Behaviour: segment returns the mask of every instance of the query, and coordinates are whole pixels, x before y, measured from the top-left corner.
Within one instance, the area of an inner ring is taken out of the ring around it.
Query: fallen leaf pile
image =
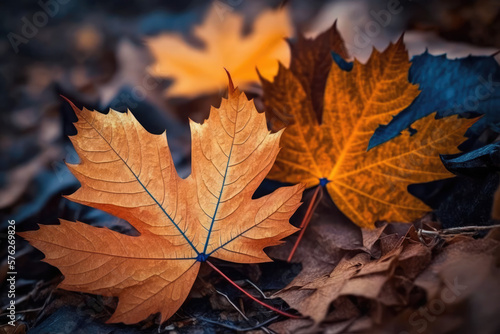
[[[137,237],[128,236],[105,228],[98,229],[83,223],[61,220],[60,226],[41,225],[38,231],[26,232],[21,235],[45,253],[47,262],[59,268],[65,277],[59,288],[70,290],[119,297],[119,303],[109,322],[134,323],[160,311],[162,323],[175,313],[185,300],[196,278],[200,266],[209,256],[228,261],[243,263],[256,263],[270,261],[262,248],[279,244],[281,239],[297,230],[287,222],[300,203],[303,186],[283,187],[269,195],[253,200],[252,195],[271,167],[278,151],[280,133],[270,134],[265,123],[265,115],[258,113],[253,104],[230,83],[228,97],[218,109],[213,108],[209,119],[202,125],[191,122],[192,142],[192,175],[183,181],[177,174],[170,155],[165,133],[156,136],[143,129],[130,112],[122,113],[111,110],[107,115],[72,106],[79,120],[75,125],[79,133],[71,139],[81,159],[81,164],[69,166],[83,186],[68,198],[73,201],[101,209],[128,221],[141,235]]]
[[[394,307],[408,304],[410,292],[413,286],[411,282],[429,263],[431,259],[431,249],[423,245],[418,239],[414,228],[408,231],[406,236],[395,234],[382,233],[379,244],[381,256],[372,260],[370,253],[345,254],[332,272],[325,276],[320,277],[310,283],[300,286],[290,285],[276,294],[303,314],[309,316],[316,322],[325,319],[331,303],[347,296],[355,296],[361,299],[372,300],[382,305]],[[342,305],[338,305],[338,311],[345,312],[347,301]],[[347,315],[346,320],[352,319],[354,315]],[[337,315],[330,312],[329,317]]]
[[[414,280],[431,261],[431,248],[425,246],[419,241],[414,228],[409,228],[406,234],[395,233],[385,225],[378,230],[380,238],[372,251],[377,251],[381,254],[351,250],[346,252],[332,271],[325,275],[308,277],[308,283],[303,285],[293,282],[275,295],[284,299],[288,304],[297,309],[303,314],[310,316],[317,326],[322,323],[336,323],[346,329],[360,317],[368,312],[375,323],[380,323],[382,315],[390,309],[397,309],[408,305],[413,293],[416,294]]]
[[[426,303],[432,305],[431,310],[435,308],[445,290],[446,308],[451,307],[467,300],[482,282],[498,287],[499,271],[495,264],[498,259],[500,244],[496,235],[492,233],[490,237],[477,240],[470,237],[458,236],[446,241],[425,238],[425,244],[417,232],[420,228],[429,229],[434,223],[427,218],[412,224],[380,224],[373,230],[362,229],[346,221],[340,212],[325,207],[317,213],[318,217],[308,229],[296,255],[303,264],[303,269],[289,285],[274,295],[285,300],[290,306],[311,317],[309,321],[291,319],[274,324],[271,328],[281,333],[288,332],[308,333],[313,332],[345,333],[370,331],[374,328],[381,328],[381,333],[405,331],[414,332],[422,327],[422,321]],[[271,255],[277,258],[286,259],[289,248],[272,249]],[[457,318],[453,326],[459,328],[466,320]],[[430,311],[432,316],[441,315],[439,311]],[[331,236],[334,231],[341,233],[341,237]],[[470,268],[478,268],[476,278]],[[436,328],[440,328],[440,324],[431,324]]]

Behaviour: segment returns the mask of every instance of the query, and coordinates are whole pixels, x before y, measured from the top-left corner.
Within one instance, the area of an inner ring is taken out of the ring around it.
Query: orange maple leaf
[[[350,71],[343,70],[336,64],[332,65],[326,80],[321,125],[315,116],[310,96],[292,69],[281,67],[273,83],[263,80],[264,96],[267,108],[286,109],[293,115],[295,122],[285,130],[282,142],[283,147],[268,178],[291,183],[304,182],[310,187],[320,184],[326,188],[332,199],[342,212],[358,225],[364,227],[373,227],[376,220],[405,222],[414,220],[431,209],[407,191],[408,184],[427,182],[454,176],[443,167],[439,154],[458,153],[457,145],[464,141],[463,134],[474,121],[466,119],[448,118],[437,120],[431,115],[415,122],[413,128],[418,131],[413,136],[408,132],[367,152],[369,139],[379,124],[386,124],[392,117],[412,103],[419,92],[417,86],[408,82],[407,78],[410,62],[401,38],[396,44],[392,44],[382,53],[375,50],[366,64],[362,64],[355,60]]]
[[[134,323],[160,311],[162,322],[174,314],[185,300],[196,277],[200,266],[209,256],[238,263],[256,263],[270,261],[263,249],[280,243],[281,239],[295,232],[296,228],[289,224],[289,219],[299,205],[304,185],[284,187],[264,197],[252,199],[254,192],[271,168],[278,152],[281,133],[269,133],[264,114],[258,113],[253,102],[248,100],[230,81],[228,99],[223,99],[220,108],[213,108],[207,121],[202,124],[190,123],[192,135],[192,175],[182,180],[176,172],[167,143],[166,134],[154,135],[143,129],[130,112],[122,113],[111,110],[107,115],[72,106],[78,117],[77,128],[78,134],[70,138],[81,159],[81,164],[67,165],[82,185],[69,199],[110,213],[126,220],[139,231],[140,236],[129,236],[104,228],[96,228],[80,222],[61,221],[60,225],[41,225],[39,230],[20,233],[33,245],[46,254],[45,261],[57,267],[65,277],[59,287],[68,290],[119,297],[118,307],[108,322]]]
[[[194,47],[186,43],[182,36],[175,34],[164,34],[148,39],[147,44],[156,60],[150,71],[155,76],[174,79],[174,84],[165,92],[169,96],[191,96],[212,93],[226,86],[226,78],[220,69],[224,67],[230,72],[235,81],[239,82],[242,87],[247,87],[250,83],[259,82],[256,67],[264,77],[271,79],[278,71],[278,60],[287,65],[289,61],[289,52],[285,39],[293,33],[287,10],[266,11],[258,16],[249,34],[243,36],[243,17],[235,13],[229,12],[222,17],[214,5],[208,13],[204,21],[201,25],[194,28],[194,36],[204,44],[203,48]]]

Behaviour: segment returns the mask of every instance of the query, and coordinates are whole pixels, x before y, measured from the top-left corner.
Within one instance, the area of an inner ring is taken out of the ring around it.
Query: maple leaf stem
[[[303,220],[301,223],[300,228],[302,228],[308,224],[308,220],[306,223],[306,219],[309,220],[312,215],[313,211],[313,206],[315,206],[316,199],[321,189],[321,186],[318,185],[316,188],[315,192],[314,192]]]
[[[207,264],[224,278],[232,285],[242,292],[243,293],[248,297],[259,304],[277,313],[287,317],[296,319],[300,319],[303,317],[296,315],[290,314],[286,312],[280,310],[276,308],[261,301],[242,288],[233,281],[228,277],[213,264],[209,261],[205,261]]]
[[[291,261],[296,250],[301,240],[310,221],[316,207],[319,202],[317,199],[322,187],[321,185],[318,185],[312,197],[307,210],[302,221],[300,225],[301,230],[299,235],[291,251],[287,260],[287,262],[291,262]]]

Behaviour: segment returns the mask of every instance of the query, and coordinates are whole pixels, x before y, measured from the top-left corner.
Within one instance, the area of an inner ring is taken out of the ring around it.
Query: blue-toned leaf
[[[485,146],[467,153],[454,155],[442,155],[441,158],[445,167],[451,172],[457,175],[470,175],[474,176],[494,171],[500,171],[500,142],[496,142]]]
[[[338,66],[341,69],[348,72],[352,70],[353,66],[353,62],[349,62],[345,60],[338,54],[334,52],[331,52],[332,57],[334,61]]]
[[[413,58],[409,74],[409,81],[415,84],[419,84],[420,94],[410,106],[395,116],[389,124],[380,126],[370,140],[368,150],[393,138],[417,120],[437,111],[438,118],[456,114],[477,113],[485,115],[471,128],[476,133],[482,131],[487,125],[498,131],[500,122],[500,66],[492,56],[473,56],[457,59],[447,59],[446,55],[434,56],[426,52]]]

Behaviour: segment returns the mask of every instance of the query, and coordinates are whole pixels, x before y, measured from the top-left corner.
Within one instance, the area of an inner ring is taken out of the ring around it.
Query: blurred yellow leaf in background
[[[203,47],[196,47],[186,42],[181,35],[167,33],[148,39],[147,44],[156,61],[150,70],[155,76],[173,79],[173,83],[166,92],[167,96],[181,96],[188,97],[212,93],[226,86],[227,78],[222,68],[226,68],[243,89],[253,82],[259,82],[256,67],[264,78],[272,79],[278,69],[278,62],[288,65],[290,56],[290,52],[285,38],[292,36],[292,28],[288,12],[284,10],[270,10],[263,12],[255,19],[248,34],[244,34],[244,18],[239,14],[228,12],[223,15],[213,7],[206,16],[203,23],[193,29],[193,36],[203,43]]]

